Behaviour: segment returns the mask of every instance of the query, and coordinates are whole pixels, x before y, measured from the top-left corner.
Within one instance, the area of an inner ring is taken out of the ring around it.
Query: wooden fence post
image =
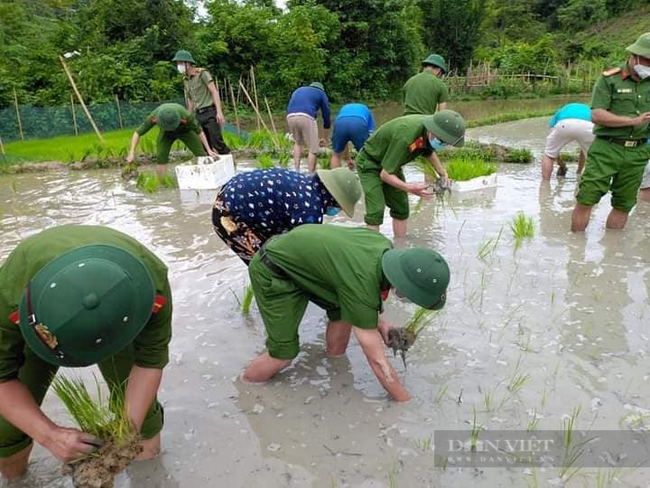
[[[73,124],[74,131],[75,135],[78,135],[78,128],[76,119],[76,115],[74,103],[74,97],[73,93],[70,93],[71,103],[71,109]]]
[[[230,97],[232,102],[236,123],[236,125],[239,133],[241,131],[240,126],[239,117],[238,119],[237,101],[234,95],[234,90],[231,83],[229,83],[230,93]]]
[[[101,142],[103,143],[105,142],[88,109],[78,89],[70,71],[64,58],[59,54],[59,59],[69,80],[76,95],[80,103],[96,134]]]
[[[117,110],[118,120],[120,129],[123,129],[123,122],[121,113],[121,109],[119,99],[117,94],[114,94]]]
[[[18,102],[17,95],[15,87],[13,87],[13,92],[15,108],[17,119],[21,140],[24,140],[24,136],[21,118],[20,115]]]
[[[254,72],[254,68],[252,65],[250,68],[251,81],[254,95],[254,99],[255,107],[258,113],[259,113],[259,108],[257,90],[255,76]],[[260,130],[260,123],[258,118],[258,130]]]

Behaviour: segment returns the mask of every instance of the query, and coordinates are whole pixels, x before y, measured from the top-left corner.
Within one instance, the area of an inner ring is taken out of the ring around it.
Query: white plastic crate
[[[235,175],[234,161],[232,155],[220,155],[216,158],[206,157],[197,157],[194,164],[183,164],[175,166],[175,171],[178,182],[179,189],[183,190],[192,189],[196,190],[213,189],[219,188]]]
[[[461,193],[489,189],[497,186],[497,173],[493,173],[492,175],[484,176],[465,181],[453,181],[451,189],[453,194],[456,192]]]

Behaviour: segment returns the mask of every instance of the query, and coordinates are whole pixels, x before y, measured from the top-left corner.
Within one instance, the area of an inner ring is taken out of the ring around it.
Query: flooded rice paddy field
[[[324,351],[325,314],[311,305],[301,327],[302,353],[289,368],[263,387],[244,384],[237,379],[243,367],[263,348],[264,329],[255,305],[249,317],[242,317],[237,300],[247,282],[246,268],[212,232],[210,218],[212,195],[170,190],[147,196],[121,181],[118,170],[20,175],[0,179],[1,224],[0,259],[24,237],[49,226],[67,223],[102,224],[127,232],[152,248],[170,266],[174,300],[174,338],[160,396],[166,410],[163,454],[156,460],[134,465],[117,485],[136,487],[459,487],[562,486],[558,468],[435,468],[430,440],[437,429],[471,429],[474,422],[487,430],[525,429],[560,429],[564,418],[581,406],[576,429],[625,429],[642,426],[650,417],[650,385],[648,316],[650,205],[639,204],[623,233],[603,231],[610,199],[602,201],[585,236],[568,232],[576,182],[574,164],[566,179],[540,187],[538,162],[529,166],[501,165],[496,189],[465,198],[455,195],[444,206],[435,201],[419,204],[414,198],[409,237],[398,246],[422,245],[437,248],[449,261],[453,273],[446,307],[435,316],[409,353],[406,372],[399,358],[390,358],[414,398],[405,405],[388,400],[353,338],[344,358],[326,359]],[[540,149],[547,129],[541,119],[472,130],[472,137]],[[647,486],[648,469],[604,470],[585,468],[576,472],[566,486]],[[60,464],[38,447],[27,479],[15,486],[69,487],[60,476]],[[509,223],[520,210],[535,220],[535,237],[516,250]],[[397,325],[405,324],[415,308],[390,299],[388,318]],[[62,422],[67,415],[52,393],[45,402],[46,411]],[[339,216],[333,220],[342,225],[362,225],[360,208],[354,221]],[[408,179],[420,177],[411,169]],[[391,233],[388,221],[382,230]]]

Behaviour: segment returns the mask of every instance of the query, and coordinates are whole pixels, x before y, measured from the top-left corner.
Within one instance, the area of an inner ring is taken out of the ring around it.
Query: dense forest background
[[[115,96],[128,101],[156,101],[182,97],[181,79],[170,60],[177,49],[190,49],[201,66],[207,67],[218,77],[235,81],[254,64],[259,88],[277,107],[285,103],[294,87],[316,80],[324,82],[332,101],[389,99],[397,96],[404,81],[418,70],[420,60],[431,51],[447,57],[452,70],[462,74],[471,63],[487,62],[501,72],[555,74],[570,64],[601,68],[625,60],[624,47],[650,28],[648,1],[626,0],[289,0],[286,9],[278,9],[272,0],[213,0],[204,2],[173,0],[5,0],[0,3],[0,107],[12,105],[14,87],[22,104],[41,106],[66,104],[70,99],[70,88],[57,56],[75,50],[81,52],[69,64],[88,103],[111,102]]]

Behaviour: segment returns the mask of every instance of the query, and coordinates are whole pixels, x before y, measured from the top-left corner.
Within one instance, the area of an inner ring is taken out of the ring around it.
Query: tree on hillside
[[[447,59],[451,69],[464,69],[469,63],[480,38],[480,28],[484,19],[485,7],[485,2],[481,0],[419,0],[419,6],[423,13],[424,32],[423,40],[426,48],[430,51],[439,53]]]
[[[567,4],[558,10],[558,19],[562,27],[566,30],[576,31],[605,20],[608,16],[606,0],[570,0]]]

